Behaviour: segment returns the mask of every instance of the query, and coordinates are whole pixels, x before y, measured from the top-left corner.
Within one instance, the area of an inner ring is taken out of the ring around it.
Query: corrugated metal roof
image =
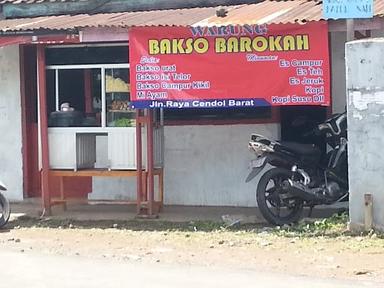
[[[5,3],[14,4],[32,4],[36,3],[51,2],[75,2],[84,1],[82,0],[0,0],[0,4],[7,4]]]
[[[50,30],[67,30],[94,27],[113,27],[125,28],[135,26],[199,26],[230,25],[258,24],[271,23],[302,23],[310,21],[317,21],[322,19],[322,8],[321,1],[294,0],[286,1],[274,1],[268,0],[261,3],[222,7],[227,11],[226,17],[217,17],[216,12],[220,7],[213,7],[182,9],[149,11],[97,14],[90,15],[86,14],[74,15],[49,16],[30,18],[0,20],[0,31],[7,32],[15,31]],[[380,16],[384,16],[384,0],[375,0],[375,15]],[[31,1],[44,1],[42,0],[28,0]]]
[[[69,15],[47,16],[32,18],[11,19],[7,20],[0,20],[0,31],[24,31],[44,29],[55,30],[64,30],[91,27],[120,27],[122,28],[136,26],[186,26],[191,25],[202,20],[210,17],[216,13],[216,8],[192,8],[190,9],[168,10],[164,10],[137,12],[129,12],[87,15],[89,14]]]
[[[384,1],[382,0],[375,0],[374,7],[374,12],[375,16],[383,16],[384,14]]]
[[[209,26],[214,25],[224,25],[235,24],[239,25],[250,24],[287,23],[303,22],[312,21],[317,21],[322,19],[322,7],[321,2],[316,1],[298,0],[290,1],[266,1],[255,4],[241,5],[228,9],[227,17],[218,17],[215,15],[203,20],[200,24]]]
[[[302,23],[312,21],[318,21],[324,19],[322,16],[322,1],[318,0],[297,0],[275,1],[270,0],[261,2],[262,3],[240,5],[229,9],[226,17],[221,17],[213,16],[207,19],[205,19],[199,24],[212,26],[217,25],[224,25],[235,24],[239,25],[250,24],[290,23]],[[384,16],[384,0],[374,0],[374,16]]]

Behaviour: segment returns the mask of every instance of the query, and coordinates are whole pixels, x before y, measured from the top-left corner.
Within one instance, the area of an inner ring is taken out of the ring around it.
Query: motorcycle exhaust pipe
[[[311,189],[298,182],[295,182],[290,179],[287,180],[289,181],[284,181],[283,185],[283,189],[285,190],[294,196],[298,198],[300,198],[306,201],[324,201],[326,198],[320,194],[322,190],[321,188],[317,188]]]

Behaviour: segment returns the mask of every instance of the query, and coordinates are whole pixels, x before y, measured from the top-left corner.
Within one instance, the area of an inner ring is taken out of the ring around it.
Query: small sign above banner
[[[133,28],[129,31],[131,98],[133,108],[207,108],[273,106],[292,105],[330,105],[328,26],[324,20],[303,25],[295,24],[250,25],[242,26],[202,27],[155,27]]]
[[[326,19],[344,19],[365,18],[373,18],[373,13],[374,7],[373,0],[323,0],[323,17]]]

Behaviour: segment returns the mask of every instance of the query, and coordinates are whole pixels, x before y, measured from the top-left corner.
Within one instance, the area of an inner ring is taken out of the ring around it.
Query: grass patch
[[[310,237],[323,236],[336,237],[351,234],[348,230],[347,225],[349,218],[348,214],[344,211],[343,213],[335,214],[328,218],[320,219],[319,220],[305,219],[294,225],[290,226],[276,227],[273,232],[280,236],[293,237]]]
[[[384,234],[373,230],[366,232],[351,232],[348,227],[349,216],[347,212],[343,212],[332,215],[331,217],[317,220],[305,219],[296,224],[291,226],[277,227],[274,229],[274,233],[279,236],[290,237],[328,237],[351,236],[366,236],[371,237],[373,236],[379,238],[384,239]]]
[[[233,230],[240,230],[249,229],[244,226],[226,228],[224,224],[220,222],[206,221],[177,222],[173,222],[157,220],[143,220],[141,219],[120,221],[114,220],[92,220],[82,221],[84,220],[56,219],[47,217],[42,219],[26,216],[22,216],[8,223],[7,228],[31,228],[76,229],[90,229],[94,228],[101,229],[107,229],[112,228],[124,230],[141,231],[160,231],[183,232],[209,232]]]
[[[334,238],[342,236],[375,236],[373,237],[384,239],[384,234],[373,231],[355,234],[348,230],[348,225],[349,217],[347,212],[335,214],[328,218],[320,219],[305,219],[294,225],[287,225],[280,227],[275,227],[258,224],[241,224],[229,227],[223,222],[204,221],[178,222],[173,222],[157,220],[148,220],[139,219],[122,221],[110,220],[94,220],[89,221],[49,218],[49,217],[41,219],[27,216],[22,216],[9,223],[6,228],[10,229],[15,228],[42,228],[65,229],[109,229],[113,228],[115,229],[136,231],[185,232],[244,232],[240,235],[245,235],[249,234],[256,235],[261,234],[282,237],[309,238],[318,237],[325,237]]]

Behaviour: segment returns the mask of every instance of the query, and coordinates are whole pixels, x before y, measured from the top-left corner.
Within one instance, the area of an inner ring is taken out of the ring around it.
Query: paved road
[[[75,256],[40,255],[29,253],[6,251],[0,249],[1,268],[0,275],[0,287],[25,288],[43,288],[90,287],[94,288],[99,287],[107,288],[130,287],[180,288],[213,287],[224,288],[229,287],[234,288],[243,287],[271,287],[298,288],[302,287],[319,288],[339,287],[343,288],[366,287],[384,287],[384,283],[375,283],[351,281],[340,281],[289,276],[236,269],[230,270],[201,267],[181,266],[167,266],[160,263],[147,264],[141,263],[137,264],[125,262],[112,261],[107,259],[92,259]]]

